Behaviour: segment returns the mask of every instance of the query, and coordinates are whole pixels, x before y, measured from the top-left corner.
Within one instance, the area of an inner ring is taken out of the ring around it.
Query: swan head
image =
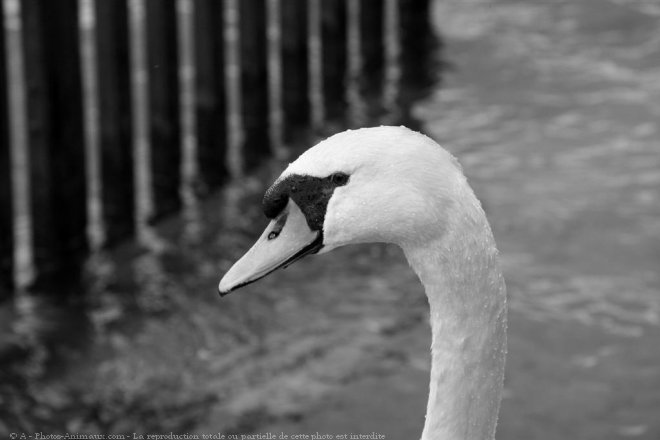
[[[310,254],[326,252],[346,244],[376,242],[394,243],[404,248],[439,238],[450,226],[454,203],[461,198],[455,194],[467,186],[459,164],[450,154],[428,137],[403,127],[387,126],[346,131],[335,135],[310,148],[288,167],[266,192],[263,201],[263,209],[270,222],[261,236],[249,251],[228,271],[219,284],[219,293],[223,295],[257,280]]]

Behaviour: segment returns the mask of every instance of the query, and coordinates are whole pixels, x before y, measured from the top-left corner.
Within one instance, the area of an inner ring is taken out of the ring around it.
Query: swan
[[[484,212],[455,158],[427,136],[403,127],[382,126],[347,131],[331,136],[305,152],[289,166],[266,192],[263,201],[263,209],[270,222],[256,243],[232,266],[218,284],[221,296],[257,280],[310,254],[327,252],[335,248],[353,243],[378,242],[393,243],[401,247],[410,265],[424,286],[430,308],[430,321],[432,333],[430,387],[422,440],[494,439],[502,391],[506,353],[506,330],[507,322],[506,289],[493,236]]]

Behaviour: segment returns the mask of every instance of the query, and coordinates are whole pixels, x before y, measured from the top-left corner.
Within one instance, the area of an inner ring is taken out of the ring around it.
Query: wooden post
[[[239,0],[239,6],[241,62],[242,116],[244,127],[244,141],[243,148],[245,169],[253,168],[265,158],[271,155],[271,147],[269,141],[268,95],[266,23],[266,7],[265,0]]]
[[[288,155],[284,149],[284,118],[283,95],[282,64],[282,35],[281,4],[281,0],[266,0],[266,10],[267,60],[268,95],[268,118],[269,140],[271,153],[278,157],[283,158]]]
[[[346,39],[347,66],[346,75],[344,83],[345,89],[345,99],[348,106],[346,119],[350,127],[361,127],[366,121],[366,107],[364,97],[362,91],[362,86],[364,81],[363,60],[361,19],[362,11],[361,0],[347,0],[347,28]]]
[[[307,43],[308,31],[308,2],[284,0],[280,3],[281,7],[282,39],[282,71],[283,93],[284,127],[284,138],[286,142],[292,142],[297,129],[306,126],[310,123],[310,103],[308,95],[309,85],[309,63]]]
[[[360,23],[362,43],[361,47],[362,51],[362,70],[363,74],[361,88],[368,97],[374,97],[381,93],[384,64],[383,27],[384,17],[384,7],[383,0],[361,0],[361,6]]]
[[[9,298],[13,279],[12,267],[13,251],[13,214],[11,196],[11,170],[9,152],[9,143],[7,101],[6,57],[5,46],[5,32],[4,25],[0,35],[0,301]],[[0,8],[0,23],[4,23],[4,8]]]
[[[178,210],[181,205],[179,193],[180,181],[180,163],[181,157],[180,144],[179,95],[178,60],[176,21],[176,0],[147,0],[146,4],[149,116],[151,166],[154,202],[153,220]]]
[[[384,0],[383,10],[383,39],[384,61],[383,88],[381,98],[381,102],[385,112],[381,118],[381,122],[387,125],[400,120],[398,116],[399,110],[400,84],[401,73],[400,56],[401,48],[400,33],[400,15],[399,0]]]
[[[322,6],[322,45],[323,49],[322,62],[324,75],[323,90],[327,119],[339,119],[346,113],[345,84],[347,63],[346,50],[346,5],[345,0],[321,0]]]
[[[184,208],[193,206],[196,201],[196,190],[199,180],[198,147],[197,142],[195,93],[196,87],[195,48],[194,17],[195,4],[194,0],[176,0],[177,31],[179,100],[180,142],[181,159],[180,168],[181,185],[179,190]]]
[[[101,191],[105,228],[105,245],[111,245],[133,233],[134,227],[134,195],[132,137],[132,118],[128,34],[128,17],[126,1],[96,1],[96,35],[97,53],[100,132],[101,172]]]
[[[36,272],[36,290],[66,281],[72,281],[76,276],[87,249],[86,236],[86,189],[82,113],[82,102],[78,32],[77,0],[63,0],[56,2],[36,0],[23,0],[22,7],[26,81],[28,86],[28,134],[31,162],[31,186],[34,257]]]
[[[197,140],[197,145],[200,176],[203,191],[219,186],[228,176],[228,170],[225,162],[226,152],[226,121],[225,117],[224,68],[224,48],[222,27],[223,23],[223,3],[216,0],[196,0],[194,9],[195,31],[195,43],[196,91],[195,95]]]
[[[309,78],[308,91],[308,97],[310,105],[310,111],[311,125],[314,131],[320,133],[325,119],[325,108],[323,88],[324,79],[323,70],[322,11],[322,0],[309,0],[307,3],[308,10],[307,19],[307,50]]]

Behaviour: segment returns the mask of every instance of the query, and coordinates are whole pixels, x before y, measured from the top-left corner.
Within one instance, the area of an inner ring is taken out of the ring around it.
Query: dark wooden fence
[[[75,275],[90,250],[105,247],[138,233],[143,226],[178,210],[182,204],[181,194],[188,190],[199,195],[208,193],[231,177],[239,177],[271,156],[282,153],[301,131],[315,129],[326,135],[325,121],[348,119],[362,98],[378,101],[385,107],[392,106],[409,64],[416,64],[423,49],[419,29],[427,31],[429,0],[2,0],[4,31],[0,33],[0,300],[10,298],[14,290],[29,288],[40,292]],[[345,125],[360,125],[357,118]]]

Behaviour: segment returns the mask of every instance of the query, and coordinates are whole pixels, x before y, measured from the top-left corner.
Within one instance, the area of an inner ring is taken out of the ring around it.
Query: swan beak
[[[286,267],[307,255],[318,252],[323,246],[323,237],[321,231],[314,231],[309,228],[305,216],[294,201],[290,199],[286,207],[280,215],[271,221],[254,245],[249,249],[245,255],[236,262],[224,276],[219,284],[219,295],[223,296],[239,288],[259,280],[277,269]]]

